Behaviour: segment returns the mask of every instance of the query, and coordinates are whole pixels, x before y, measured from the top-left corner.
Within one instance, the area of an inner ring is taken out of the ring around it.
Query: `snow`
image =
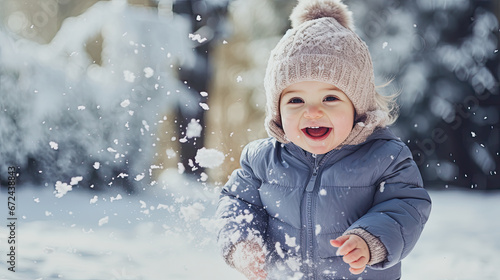
[[[202,167],[210,168],[214,168],[220,166],[223,162],[225,158],[224,154],[218,150],[214,149],[213,149],[202,148],[197,151],[197,153],[195,157],[195,161]]]
[[[17,190],[19,223],[18,232],[18,272],[12,273],[0,272],[0,279],[18,280],[23,279],[224,279],[244,280],[243,276],[225,264],[215,244],[216,223],[213,217],[218,196],[216,188],[185,179],[174,170],[167,175],[173,188],[156,186],[114,201],[99,199],[95,193],[79,190],[60,198],[55,198],[50,187],[24,187]],[[458,191],[448,190],[430,192],[433,203],[433,211],[419,242],[414,250],[403,262],[403,275],[405,280],[480,279],[496,279],[500,247],[500,224],[498,220],[500,192]],[[110,190],[98,193],[99,197],[122,197]],[[0,246],[5,246],[6,227],[0,227]],[[292,237],[287,237],[286,244],[292,246],[297,241]],[[248,215],[242,215],[241,220],[252,220]]]
[[[280,242],[276,242],[275,245],[275,249],[277,253],[281,258],[285,258],[285,255],[281,247],[281,246]]]
[[[199,34],[189,34],[188,36],[191,40],[196,41],[199,43],[202,43],[206,41],[208,39],[204,37],[203,37]]]
[[[145,174],[143,173],[137,175],[136,176],[134,179],[136,181],[141,181],[145,176]]]
[[[91,200],[90,198],[90,204],[93,204],[97,202],[98,200],[98,196],[94,196]]]
[[[498,220],[500,192],[453,191],[449,190],[438,192],[430,192],[433,200],[433,208],[430,219],[416,248],[403,263],[403,272],[408,280],[425,279],[498,279],[497,265],[500,261],[500,242],[498,238],[500,231],[500,221]]]
[[[58,143],[54,142],[55,141],[50,141],[49,144],[52,149],[57,150],[58,150]]]
[[[144,73],[144,76],[147,78],[151,78],[154,74],[154,70],[150,67],[147,67],[143,69]]]
[[[181,207],[179,213],[182,218],[187,222],[199,220],[201,216],[201,215],[205,210],[205,208],[201,203],[197,202],[191,205],[187,206]]]
[[[121,107],[125,108],[129,106],[130,104],[130,100],[128,99],[124,99],[126,100],[123,100],[120,104]]]
[[[205,103],[201,102],[199,104],[202,109],[206,111],[207,110],[209,110],[209,106]]]
[[[61,181],[57,181],[55,185],[55,196],[58,198],[60,198],[64,196],[67,192],[72,190],[72,186],[71,184],[69,185],[66,183],[62,183]]]
[[[287,234],[285,234],[285,242],[287,246],[292,247],[297,247],[296,241],[296,237],[291,237]]]
[[[385,183],[387,182],[384,181],[380,183],[380,187],[379,190],[382,194],[385,190]]]
[[[96,185],[116,184],[114,175],[118,170],[133,174],[141,173],[157,152],[156,148],[158,124],[161,117],[172,112],[181,104],[198,103],[188,87],[178,80],[178,68],[189,69],[195,66],[196,57],[191,48],[197,43],[186,37],[192,27],[185,17],[159,17],[157,11],[120,1],[98,1],[95,5],[72,16],[66,13],[58,15],[59,23],[43,33],[48,32],[54,36],[50,42],[43,43],[18,36],[6,29],[0,29],[0,64],[7,75],[2,75],[2,97],[0,115],[0,125],[3,137],[0,152],[3,164],[17,164],[26,172],[28,164],[41,172],[34,175],[24,173],[25,181],[35,179],[52,186],[58,181],[69,183],[70,177],[76,174],[95,174],[84,178],[98,177],[101,182],[91,182]],[[12,17],[5,11],[12,28],[19,30],[26,17]],[[101,53],[91,51],[86,44],[102,36]],[[103,152],[115,138],[121,144],[111,147],[118,152],[110,153]],[[97,62],[89,52],[98,55],[101,62]],[[93,166],[94,162],[101,162],[98,170]],[[168,67],[174,64],[179,67]]]
[[[199,123],[199,122],[194,119],[191,119],[190,123],[188,125],[186,130],[186,134],[187,138],[191,138],[200,137],[201,135],[202,127]]]
[[[123,72],[124,78],[125,81],[131,83],[133,83],[135,81],[136,77],[134,73],[128,70],[124,70]]]
[[[72,177],[70,183],[70,185],[77,185],[81,180],[82,182],[83,178],[82,176],[75,176],[77,177]]]
[[[109,216],[106,216],[102,218],[98,221],[98,225],[101,226],[108,223],[109,221]]]
[[[321,225],[317,224],[316,224],[315,229],[315,235],[319,235],[321,232],[321,228],[322,230]]]

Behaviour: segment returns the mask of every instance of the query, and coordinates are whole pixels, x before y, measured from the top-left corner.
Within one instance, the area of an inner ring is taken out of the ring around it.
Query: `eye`
[[[304,102],[301,98],[295,97],[293,98],[292,98],[287,102],[290,104],[295,104],[304,103]]]
[[[325,97],[323,101],[326,102],[331,102],[340,100],[338,97],[334,96],[329,96]]]

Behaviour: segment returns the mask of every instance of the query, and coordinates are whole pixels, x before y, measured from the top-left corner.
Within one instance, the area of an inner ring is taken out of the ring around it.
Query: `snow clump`
[[[198,163],[201,167],[210,168],[214,168],[220,166],[223,162],[225,158],[224,154],[218,150],[202,148],[197,151],[195,158],[196,163]]]
[[[128,107],[130,104],[130,100],[128,99],[126,99],[120,103],[120,106],[124,108]]]
[[[54,195],[58,198],[60,198],[64,196],[67,192],[72,190],[72,185],[70,185],[66,183],[62,183],[61,181],[57,181],[55,185],[56,190],[55,192],[56,194]]]
[[[54,142],[55,141],[50,141],[49,144],[52,149],[57,150],[58,150],[58,143]]]
[[[385,190],[385,183],[387,182],[384,181],[380,183],[380,191],[382,194]]]
[[[150,67],[147,67],[143,69],[144,73],[144,76],[147,78],[151,78],[154,74],[154,70]]]
[[[209,108],[208,104],[200,102],[199,104],[202,109],[206,111],[210,109]]]
[[[201,135],[202,127],[195,119],[191,119],[190,123],[188,125],[186,130],[186,134],[187,138],[191,138],[200,137]]]
[[[130,71],[126,70],[123,71],[124,79],[124,80],[130,83],[133,83],[134,82],[136,77],[134,73]]]

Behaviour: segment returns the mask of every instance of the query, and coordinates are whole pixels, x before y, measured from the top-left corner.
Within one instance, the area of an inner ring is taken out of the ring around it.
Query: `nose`
[[[316,119],[321,118],[324,114],[324,113],[320,106],[311,104],[312,105],[308,105],[304,113],[304,117],[310,119]]]

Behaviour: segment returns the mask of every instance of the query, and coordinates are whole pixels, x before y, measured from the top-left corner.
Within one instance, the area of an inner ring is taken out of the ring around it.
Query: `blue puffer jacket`
[[[401,261],[414,247],[430,214],[431,204],[430,197],[424,188],[420,173],[406,145],[385,128],[377,130],[362,144],[331,151],[323,156],[315,156],[304,151],[292,143],[283,145],[272,138],[254,141],[245,147],[241,159],[241,168],[234,171],[222,192],[217,211],[218,216],[224,222],[217,239],[226,258],[233,245],[241,241],[253,238],[262,238],[269,252],[267,259],[268,279],[360,279],[399,279],[401,275]],[[345,231],[359,228],[363,229],[379,239],[387,250],[386,260],[368,267],[362,275],[351,275],[349,268],[336,253],[337,248],[331,246],[329,241],[341,236]]]

